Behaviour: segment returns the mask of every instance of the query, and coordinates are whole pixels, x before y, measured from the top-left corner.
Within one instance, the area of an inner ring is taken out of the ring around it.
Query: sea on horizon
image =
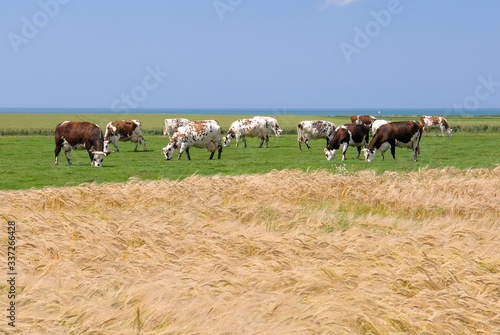
[[[339,116],[362,115],[366,114],[376,116],[410,116],[429,115],[452,116],[462,116],[466,117],[479,116],[496,116],[500,115],[500,108],[480,108],[472,110],[460,109],[462,110],[439,108],[358,108],[345,109],[339,108],[324,109],[312,108],[311,109],[303,108],[292,109],[286,108],[212,108],[134,108],[127,111],[123,110],[117,111],[107,108],[0,108],[0,114],[128,114],[203,114],[208,115],[212,114],[217,115],[259,115],[263,114],[270,115],[284,115]]]

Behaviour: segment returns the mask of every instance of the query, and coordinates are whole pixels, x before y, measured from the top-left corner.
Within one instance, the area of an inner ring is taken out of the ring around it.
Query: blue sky
[[[80,0],[51,0],[29,1],[0,0],[0,107],[87,108],[269,108],[275,109],[342,108],[500,108],[500,1],[496,0],[303,0],[146,0],[142,1]]]

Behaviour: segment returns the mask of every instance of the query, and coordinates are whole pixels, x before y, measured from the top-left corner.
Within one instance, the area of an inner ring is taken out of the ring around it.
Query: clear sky
[[[42,0],[36,1],[0,0],[0,107],[87,108],[291,108],[500,108],[500,0],[183,0],[145,0],[141,1],[95,0]]]

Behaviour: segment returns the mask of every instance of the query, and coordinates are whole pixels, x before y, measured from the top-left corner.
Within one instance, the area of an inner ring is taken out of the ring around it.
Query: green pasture
[[[214,119],[218,120],[224,132],[228,129],[233,121],[242,118],[252,117],[254,115],[229,115],[181,114],[0,114],[0,135],[49,135],[53,134],[55,126],[62,121],[87,121],[96,123],[103,129],[109,121],[127,119],[140,119],[145,134],[159,134],[162,132],[163,122],[165,118],[185,117],[191,120]],[[488,132],[492,131],[496,132],[500,132],[500,116],[485,116],[471,117],[447,116],[447,120],[454,131]],[[276,118],[286,133],[295,133],[297,124],[301,121],[306,120],[314,120],[318,119],[330,121],[337,125],[341,125],[350,122],[350,116],[306,116],[283,114],[279,114],[268,115]],[[382,116],[378,118],[390,121],[415,120],[419,121],[419,116]]]
[[[378,153],[376,160],[370,163],[355,159],[357,152],[355,148],[348,148],[347,160],[342,162],[339,152],[332,161],[326,161],[323,150],[327,141],[321,140],[312,141],[310,150],[299,151],[295,134],[286,134],[281,138],[271,137],[268,148],[259,148],[260,139],[247,138],[248,147],[244,148],[242,143],[235,149],[233,140],[230,147],[224,147],[221,160],[208,160],[209,152],[203,149],[192,148],[190,151],[192,160],[188,161],[185,155],[179,160],[165,161],[160,149],[168,143],[159,132],[165,115],[141,115],[129,117],[140,119],[146,130],[150,129],[150,135],[145,135],[148,151],[133,152],[134,145],[129,142],[119,142],[120,152],[112,154],[105,158],[102,168],[92,167],[86,151],[72,151],[73,166],[68,166],[64,153],[60,153],[59,166],[54,166],[54,139],[52,135],[18,135],[0,136],[0,167],[2,175],[0,179],[0,189],[14,189],[41,188],[47,186],[71,186],[91,182],[103,183],[114,182],[124,182],[130,179],[150,180],[167,179],[173,180],[182,179],[194,174],[203,175],[234,175],[269,172],[274,169],[326,170],[336,174],[354,173],[363,170],[373,170],[380,174],[386,171],[399,171],[408,172],[426,168],[436,168],[455,167],[460,169],[481,168],[493,168],[500,163],[500,131],[463,131],[454,133],[452,137],[437,137],[433,133],[421,140],[421,153],[417,162],[411,161],[411,152],[403,148],[396,148],[396,161],[386,152],[386,160],[382,162]],[[2,114],[2,128],[7,129],[26,129],[30,123],[34,129],[49,129],[62,120],[86,120],[95,122],[103,126],[112,119],[104,115],[83,115],[71,117],[64,115],[38,115],[31,120],[27,115],[10,116],[6,119]],[[339,124],[347,122],[349,117],[328,118],[324,117],[276,116],[283,128],[292,133],[297,123],[305,119],[327,119]],[[460,125],[465,128],[477,125],[500,126],[500,117],[482,117],[477,119],[473,118],[456,119],[448,118],[450,123]],[[216,116],[224,130],[236,119],[244,116],[232,115]],[[210,118],[204,115],[195,119]],[[393,120],[407,118],[386,118]]]

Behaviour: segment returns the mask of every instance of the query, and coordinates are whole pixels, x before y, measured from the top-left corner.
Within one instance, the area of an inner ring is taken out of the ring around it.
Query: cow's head
[[[372,149],[372,150],[365,148],[361,150],[363,153],[366,161],[371,162],[375,157],[376,149]]]
[[[279,138],[281,138],[283,133],[283,130],[277,126],[276,132],[276,136]]]
[[[452,128],[448,128],[446,131],[447,136],[451,137],[452,135]]]
[[[103,145],[103,151],[109,154],[110,153],[109,149],[109,145],[110,141],[108,140],[104,140]]]
[[[101,167],[104,157],[108,155],[109,154],[108,152],[100,151],[92,151],[92,160],[91,165],[95,167]]]
[[[332,160],[334,158],[336,151],[335,149],[331,150],[329,150],[326,148],[324,148],[325,156],[327,160],[328,161]]]
[[[166,147],[162,148],[162,152],[165,157],[166,160],[171,160],[173,156],[174,151],[176,147],[175,142],[173,142],[171,141]]]
[[[232,139],[233,138],[235,138],[235,134],[233,130],[229,130],[227,134],[223,139],[224,146],[228,147],[229,146]]]

